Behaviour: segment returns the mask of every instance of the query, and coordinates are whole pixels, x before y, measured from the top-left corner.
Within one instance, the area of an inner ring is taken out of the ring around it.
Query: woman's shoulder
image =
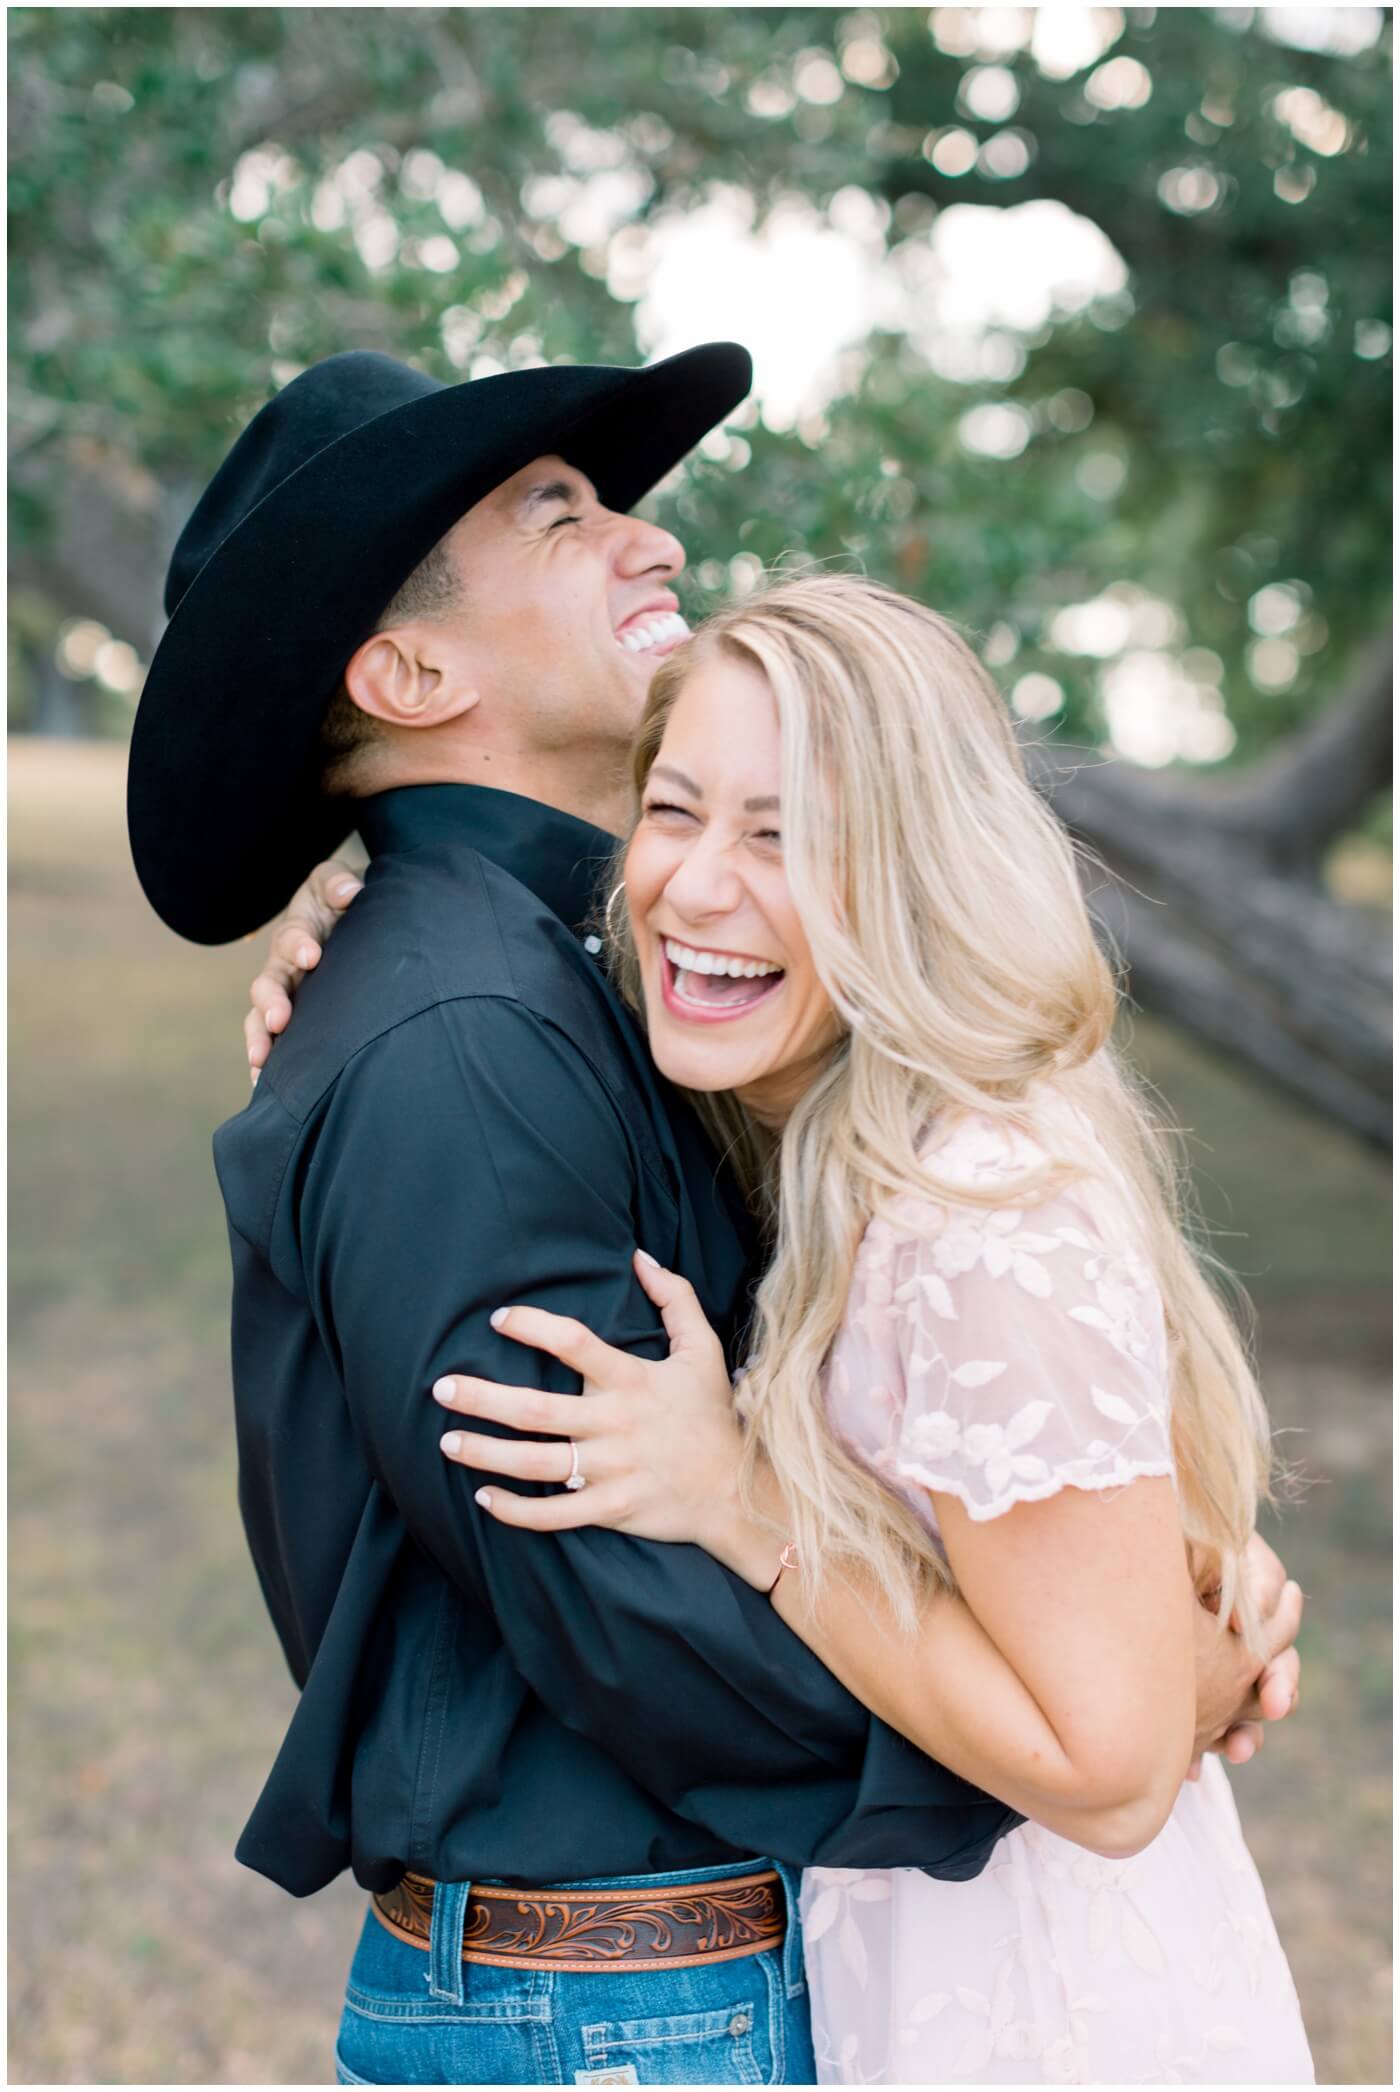
[[[1009,1119],[996,1112],[941,1113],[918,1148],[929,1190],[897,1200],[871,1226],[853,1286],[851,1328],[882,1342],[868,1352],[851,1349],[848,1377],[886,1434],[876,1469],[901,1481],[960,1496],[975,1519],[995,1517],[1018,1501],[1042,1498],[1068,1484],[1091,1489],[1116,1487],[1138,1474],[1171,1474],[1169,1364],[1163,1313],[1155,1278],[1114,1184],[1112,1159],[1092,1138],[1092,1126],[1054,1117],[1052,1113]]]
[[[874,1244],[930,1239],[952,1228],[1007,1226],[1012,1215],[1034,1216],[1027,1224],[1057,1224],[1124,1248],[1143,1242],[1137,1202],[1124,1174],[1103,1145],[1087,1112],[1046,1084],[1011,1111],[951,1104],[941,1107],[926,1124],[915,1146],[920,1188],[897,1195],[878,1206],[867,1231]]]
[[[924,1125],[915,1142],[917,1170],[922,1181],[921,1193],[890,1204],[888,1217],[897,1221],[904,1210],[913,1221],[925,1220],[927,1206],[938,1207],[948,1194],[973,1193],[977,1205],[995,1204],[997,1192],[1005,1191],[1005,1204],[1020,1204],[1044,1196],[1047,1189],[1090,1162],[1106,1160],[1086,1116],[1067,1102],[1043,1094],[1006,1110],[946,1103]]]
[[[1041,1116],[1028,1110],[1013,1116],[982,1109],[949,1104],[938,1112],[918,1143],[918,1158],[931,1182],[984,1191],[1003,1183],[1017,1184],[1030,1174],[1046,1170],[1055,1161],[1051,1132]]]

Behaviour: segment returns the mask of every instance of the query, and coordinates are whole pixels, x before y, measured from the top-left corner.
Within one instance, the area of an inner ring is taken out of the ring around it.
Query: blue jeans
[[[691,1885],[777,1865],[787,1902],[787,1933],[781,1950],[703,1966],[632,1971],[531,1972],[463,1962],[460,1951],[468,1884],[438,1887],[429,1952],[396,1939],[369,1909],[349,1977],[335,2060],[340,2084],[449,2085],[620,2083],[642,2085],[816,2083],[794,1870],[778,1863],[759,1861],[553,1886],[601,1889]]]

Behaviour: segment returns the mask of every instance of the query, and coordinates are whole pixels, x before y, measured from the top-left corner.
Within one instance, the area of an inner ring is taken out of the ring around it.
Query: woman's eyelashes
[[[582,517],[575,515],[567,515],[556,519],[548,528],[552,531],[556,530],[565,525],[582,523]]]
[[[668,802],[649,800],[643,804],[643,814],[651,818],[673,816],[682,821],[698,824],[698,817],[693,810]],[[753,831],[748,840],[765,843],[780,848],[782,840],[781,831],[776,829]]]

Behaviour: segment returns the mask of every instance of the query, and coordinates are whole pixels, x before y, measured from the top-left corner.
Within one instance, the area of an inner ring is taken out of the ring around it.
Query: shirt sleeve
[[[1111,1490],[1142,1476],[1175,1476],[1170,1433],[1168,1362],[1162,1301],[1152,1275],[1113,1200],[1077,1184],[1036,1206],[990,1208],[929,1202],[920,1231],[902,1232],[895,1245],[889,1311],[895,1324],[903,1391],[888,1444],[878,1464],[902,1481],[956,1496],[974,1520],[988,1520],[1067,1488]]]
[[[435,1006],[366,1048],[342,1074],[300,1170],[299,1227],[306,1278],[323,1336],[338,1357],[351,1421],[370,1466],[416,1539],[460,1591],[489,1609],[517,1670],[556,1718],[601,1746],[654,1798],[744,1850],[849,1864],[911,1864],[957,1875],[1013,1815],[873,1721],[752,1588],[696,1547],[650,1543],[598,1528],[543,1536],[497,1524],[472,1500],[482,1476],[447,1460],[438,1448],[445,1416],[428,1391],[447,1370],[576,1393],[578,1378],[546,1354],[497,1336],[487,1320],[493,1308],[520,1300],[577,1317],[612,1344],[648,1357],[665,1355],[665,1335],[632,1270],[636,1158],[612,1095],[569,1039],[516,1002],[483,998]]]

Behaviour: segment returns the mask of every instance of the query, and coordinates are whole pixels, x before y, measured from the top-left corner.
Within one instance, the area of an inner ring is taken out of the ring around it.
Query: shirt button
[[[602,939],[596,935],[589,935],[583,941],[585,951],[595,956],[602,951]]]
[[[748,2033],[752,2026],[752,2014],[745,2009],[734,2013],[730,2020],[728,2030],[731,2036],[738,2037]]]

